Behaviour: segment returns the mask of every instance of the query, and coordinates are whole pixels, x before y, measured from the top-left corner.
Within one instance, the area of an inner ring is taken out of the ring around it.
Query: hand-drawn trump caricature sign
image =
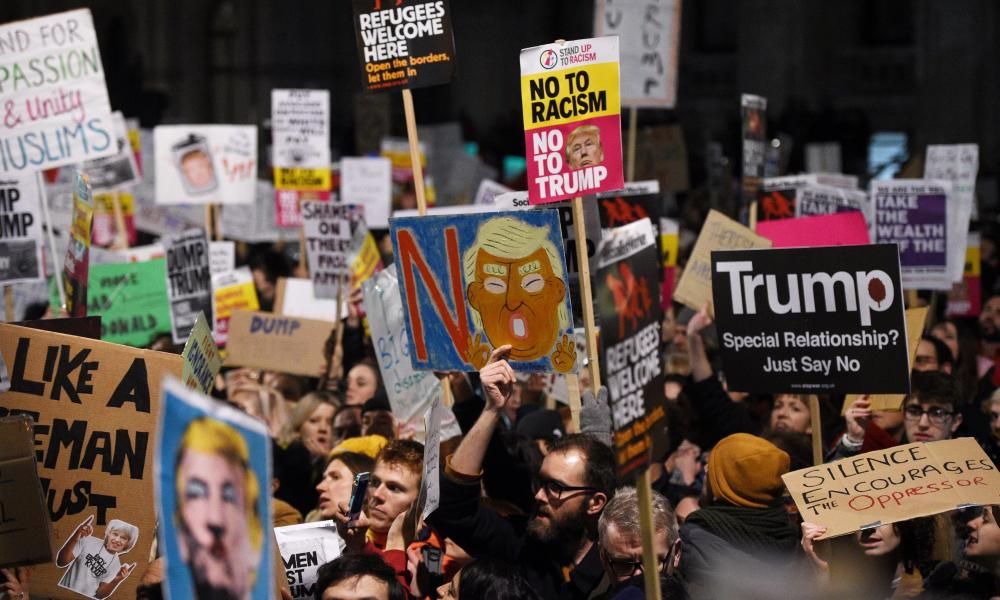
[[[409,337],[410,355],[415,370],[471,371],[481,369],[493,349],[509,343],[513,347],[509,359],[515,371],[568,372],[574,369],[576,351],[572,335],[571,304],[566,281],[566,267],[558,216],[554,210],[506,213],[486,213],[390,219],[390,224]]]

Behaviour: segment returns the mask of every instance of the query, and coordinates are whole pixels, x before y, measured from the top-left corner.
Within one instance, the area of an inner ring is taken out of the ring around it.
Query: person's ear
[[[950,428],[950,432],[953,433],[956,431],[963,421],[963,417],[961,413],[956,412],[953,419],[953,422]]]
[[[608,501],[607,495],[602,492],[597,492],[591,496],[587,512],[590,515],[598,515],[602,512]]]
[[[467,299],[470,306],[479,312],[480,300],[480,294],[483,288],[482,283],[475,281],[467,285]]]
[[[670,570],[679,568],[680,564],[681,557],[682,551],[682,546],[681,539],[679,538],[674,541],[672,547],[672,551],[673,555],[672,560],[670,564]]]

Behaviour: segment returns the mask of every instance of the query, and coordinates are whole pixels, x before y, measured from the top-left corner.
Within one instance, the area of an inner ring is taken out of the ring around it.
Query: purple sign
[[[909,192],[897,193],[891,191],[887,193],[877,193],[875,198],[876,202],[875,236],[878,242],[897,243],[899,247],[900,262],[902,267],[945,267],[947,263],[947,216],[946,205],[947,195],[940,193],[929,193],[925,194]]]

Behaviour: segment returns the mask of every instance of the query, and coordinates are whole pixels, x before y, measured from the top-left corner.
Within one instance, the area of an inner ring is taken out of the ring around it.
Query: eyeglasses
[[[563,499],[562,495],[567,492],[598,492],[597,488],[586,486],[570,486],[552,479],[536,477],[532,481],[532,487],[533,493],[537,494],[538,490],[543,489],[549,497],[558,501]]]
[[[925,410],[921,406],[915,405],[909,405],[904,408],[904,418],[913,421],[919,421],[925,414],[929,417],[930,422],[937,425],[941,425],[952,417],[954,413],[944,408],[937,406],[933,406]]]
[[[605,553],[605,559],[612,573],[617,577],[628,577],[637,571],[643,572],[643,565],[642,560],[622,559],[612,558]],[[663,572],[669,560],[667,556],[657,556],[657,568],[658,572]]]

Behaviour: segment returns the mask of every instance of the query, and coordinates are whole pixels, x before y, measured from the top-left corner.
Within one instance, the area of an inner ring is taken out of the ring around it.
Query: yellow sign
[[[276,189],[303,191],[329,191],[332,185],[330,169],[316,168],[274,168],[274,183]]]

